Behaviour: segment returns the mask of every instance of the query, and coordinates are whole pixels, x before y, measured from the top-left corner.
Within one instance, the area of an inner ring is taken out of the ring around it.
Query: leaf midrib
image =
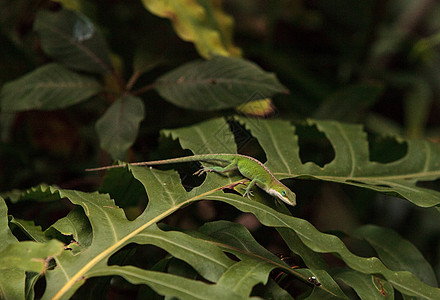
[[[75,275],[71,277],[69,281],[65,283],[52,299],[53,300],[57,300],[62,298],[74,284],[78,281],[90,270],[101,261],[107,257],[122,245],[123,245],[132,238],[151,225],[156,223],[176,210],[188,204],[206,196],[219,190],[224,187],[218,187],[218,188],[211,190],[188,199],[176,205],[171,207],[167,210],[163,212],[125,236],[100,253],[91,260],[78,271]]]
[[[281,90],[273,87],[273,84],[265,84],[264,82],[252,80],[247,78],[236,78],[232,77],[230,78],[207,78],[191,80],[187,80],[187,79],[180,81],[180,79],[176,80],[159,80],[155,82],[155,87],[164,87],[180,85],[182,84],[186,86],[191,85],[195,85],[208,84],[213,86],[220,84],[230,84],[232,83],[237,84],[241,84],[249,86],[253,86],[261,88],[263,86],[272,90],[277,90],[275,91]],[[215,82],[215,84],[212,83],[213,79]]]
[[[76,42],[69,36],[65,34],[61,31],[48,25],[47,23],[41,21],[41,25],[45,27],[49,30],[58,35],[62,38],[66,40],[72,45],[76,47],[82,51],[95,62],[99,65],[105,70],[109,73],[111,73],[111,70],[107,64],[86,47],[81,43]]]
[[[282,173],[276,172],[272,173],[275,175],[284,176],[299,176],[306,175],[316,177],[322,179],[336,179],[340,180],[340,179],[365,180],[384,180],[384,182],[388,180],[407,179],[416,179],[421,180],[421,178],[427,177],[436,176],[440,177],[440,170],[433,171],[426,171],[422,172],[410,173],[399,175],[375,176],[355,176],[351,177],[345,176],[318,175],[319,174],[307,173],[295,174],[280,172]]]

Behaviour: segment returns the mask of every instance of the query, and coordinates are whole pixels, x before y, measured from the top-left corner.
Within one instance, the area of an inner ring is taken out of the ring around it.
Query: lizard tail
[[[160,160],[134,163],[130,163],[130,165],[139,166],[146,166],[166,164],[179,163],[189,162],[202,161],[218,161],[229,162],[228,158],[228,154],[219,155],[215,157],[212,155],[205,155],[201,155],[189,156],[185,157],[181,157],[169,159]],[[85,171],[98,171],[110,169],[115,168],[120,168],[129,165],[125,163],[120,165],[115,165],[102,167],[85,169]]]

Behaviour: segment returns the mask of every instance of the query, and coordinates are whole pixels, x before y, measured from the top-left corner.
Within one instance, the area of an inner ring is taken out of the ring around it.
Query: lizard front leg
[[[257,183],[264,184],[261,180],[257,179],[253,179],[248,185],[243,195],[244,198],[246,196],[251,200],[250,196],[253,196],[253,194],[251,190]]]

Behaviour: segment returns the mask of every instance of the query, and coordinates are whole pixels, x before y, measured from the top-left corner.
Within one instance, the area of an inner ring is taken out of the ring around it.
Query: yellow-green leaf
[[[142,0],[145,7],[152,13],[161,17],[170,19],[177,34],[182,40],[193,42],[197,50],[202,57],[209,58],[214,55],[231,56],[239,56],[241,51],[232,44],[232,19],[220,10],[219,0],[212,4],[212,1],[200,0]]]

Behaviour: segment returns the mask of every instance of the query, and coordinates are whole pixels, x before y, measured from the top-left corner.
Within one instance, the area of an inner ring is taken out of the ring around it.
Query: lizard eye
[[[284,198],[286,195],[286,191],[283,190],[281,193],[281,194]]]

